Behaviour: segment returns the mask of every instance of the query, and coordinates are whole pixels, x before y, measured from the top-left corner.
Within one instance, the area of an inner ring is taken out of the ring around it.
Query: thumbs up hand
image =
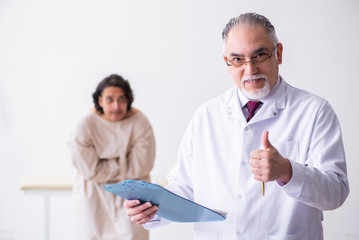
[[[255,150],[251,152],[250,157],[251,157],[250,161],[251,171],[253,176],[256,180],[265,182],[269,181],[280,180],[285,183],[289,182],[292,176],[292,168],[289,160],[281,156],[277,149],[271,144],[268,138],[269,133],[266,129],[262,134],[261,139],[264,150]]]
[[[262,144],[264,148],[265,149],[274,148],[271,144],[268,138],[269,133],[268,130],[264,130],[266,131],[263,131],[261,138]]]

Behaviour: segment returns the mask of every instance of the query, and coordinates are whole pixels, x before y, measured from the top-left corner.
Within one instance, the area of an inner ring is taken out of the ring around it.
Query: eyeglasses
[[[278,42],[272,51],[269,55],[264,51],[257,52],[255,56],[250,59],[252,60],[245,61],[245,59],[244,57],[234,56],[229,57],[231,58],[226,57],[226,62],[228,66],[240,67],[241,66],[244,64],[251,62],[253,63],[251,64],[260,63],[261,63],[272,57],[274,53],[278,46]]]

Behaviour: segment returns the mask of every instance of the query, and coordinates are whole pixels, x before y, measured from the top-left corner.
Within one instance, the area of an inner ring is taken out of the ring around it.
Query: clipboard
[[[153,204],[158,206],[158,210],[156,214],[173,222],[208,222],[223,221],[227,218],[219,213],[206,207],[184,198],[167,190],[159,185],[143,181],[126,180],[117,184],[113,184],[102,186],[105,190],[115,194],[127,200],[132,200],[137,199],[144,203],[145,202],[150,202]]]

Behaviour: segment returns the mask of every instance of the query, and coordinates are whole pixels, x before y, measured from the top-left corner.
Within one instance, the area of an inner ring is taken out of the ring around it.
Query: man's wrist
[[[289,160],[285,158],[284,170],[282,175],[280,176],[278,180],[279,180],[285,184],[289,182],[291,180],[292,176],[292,166]]]

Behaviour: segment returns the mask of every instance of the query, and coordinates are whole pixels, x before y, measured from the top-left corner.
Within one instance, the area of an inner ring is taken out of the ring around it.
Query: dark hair
[[[104,113],[102,108],[99,104],[98,100],[102,93],[105,88],[110,86],[114,87],[118,87],[122,89],[124,91],[127,102],[127,110],[128,112],[131,108],[132,103],[134,100],[134,98],[132,90],[128,81],[126,80],[121,76],[116,74],[112,74],[101,81],[98,85],[95,91],[92,95],[96,111],[97,111],[103,114]]]

